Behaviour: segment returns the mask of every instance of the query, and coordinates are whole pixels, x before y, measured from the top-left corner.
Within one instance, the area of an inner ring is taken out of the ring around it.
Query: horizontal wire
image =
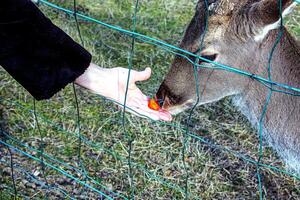
[[[17,168],[17,172],[25,174],[29,179],[34,180],[32,181],[38,184],[41,185],[42,189],[43,187],[47,188],[46,183],[37,179],[37,177],[33,174],[29,172],[26,169],[15,163],[13,166],[16,170]],[[75,200],[76,199],[72,197],[64,190],[55,185],[56,186],[52,185],[51,186],[50,184],[49,189],[58,190],[62,193],[67,197],[73,200]],[[5,160],[1,159],[0,162],[0,163],[8,165],[8,164]]]
[[[94,191],[111,200],[113,200],[113,198],[112,198],[101,191],[97,189],[86,183],[85,183],[79,179],[59,168],[49,163],[44,161],[44,164],[53,169],[59,172],[67,177],[68,177],[85,186]],[[41,159],[34,156],[12,145],[5,142],[0,139],[0,144],[4,145],[26,156],[37,162],[41,163],[42,161]]]
[[[239,158],[249,163],[255,164],[256,165],[258,164],[263,167],[266,168],[285,174],[300,181],[300,176],[298,176],[292,173],[274,166],[261,163],[258,163],[253,159],[229,148],[218,144],[216,144],[192,132],[189,132],[188,135],[193,138],[212,147],[222,150],[226,151]],[[178,129],[176,130],[184,131],[185,126],[182,126],[172,123],[156,121],[144,115],[141,116],[143,117],[154,123],[171,127]],[[93,147],[102,149],[114,156],[116,155],[116,153],[106,149],[103,146],[95,144],[83,136],[82,135],[82,140],[88,145],[93,146]],[[60,130],[66,132],[64,133],[70,134],[76,137],[77,135],[74,133],[67,131],[66,131],[62,128],[58,126],[53,122],[40,114],[36,115],[41,118],[44,121],[52,125]],[[3,102],[9,102],[20,107],[29,112],[33,112],[32,111],[31,109],[26,107],[15,101],[2,99]],[[123,106],[124,105],[114,101],[103,96],[97,95],[97,97],[101,97],[106,100],[110,101],[121,106]],[[136,163],[132,163],[136,166],[144,170],[148,170],[145,167]],[[126,108],[134,113],[138,114],[138,113],[129,107]],[[122,159],[120,156],[116,158]],[[148,173],[152,173],[150,172],[148,171]],[[126,161],[126,158],[125,160],[122,161]]]
[[[189,62],[194,63],[187,55],[194,57],[212,64],[216,66],[210,67],[206,67],[208,68],[224,70],[246,76],[256,80],[268,88],[272,88],[274,86],[283,89],[274,89],[275,92],[283,93],[289,95],[300,96],[300,89],[285,84],[274,82],[254,74],[211,61],[200,56],[174,46],[154,38],[149,37],[135,32],[129,31],[125,29],[111,25],[87,16],[79,13],[74,13],[73,11],[66,9],[54,4],[44,0],[39,1],[53,8],[61,10],[69,14],[75,14],[79,17],[88,21],[94,22],[101,25],[114,30],[124,33],[141,41],[143,41],[168,50],[173,53],[186,58]],[[259,163],[251,158],[232,150],[228,148],[211,142],[191,132],[187,132],[189,136],[196,139],[201,142],[203,142],[210,146],[215,148],[222,149],[250,163],[282,173],[290,176],[300,181],[300,177],[286,171],[270,165]],[[0,141],[3,144],[36,161],[39,161],[39,159],[3,141]],[[106,195],[89,185],[84,183],[80,180],[74,177],[73,176],[78,183],[83,184],[87,187],[112,200],[112,198]],[[44,163],[48,166],[57,171],[58,171],[66,176],[72,176],[64,171],[55,167],[48,163]],[[184,129],[177,125],[164,122],[158,122],[158,123],[166,125],[177,128],[181,130]],[[125,106],[123,105],[104,97],[105,99],[113,102],[121,106]],[[140,115],[140,114],[130,108],[126,107],[126,108]],[[165,185],[170,186],[163,181],[160,183]],[[84,142],[90,141],[81,136],[82,139],[85,139]],[[197,67],[203,67],[203,65],[196,64]],[[295,2],[300,3],[300,0],[294,0]],[[154,120],[144,116],[152,121]],[[144,172],[148,174],[148,171],[144,171]],[[176,51],[182,52],[180,53],[174,51]],[[157,180],[156,177],[153,179]],[[52,122],[51,124],[56,124]],[[296,93],[289,92],[291,91]],[[131,163],[134,165],[135,163]],[[176,187],[172,189],[178,188]],[[182,192],[182,188],[180,191]]]
[[[162,184],[176,190],[176,191],[183,192],[183,189],[178,186],[167,181],[157,176],[151,172],[142,165],[136,163],[132,163],[133,165],[137,167],[149,176],[155,180],[156,180]],[[81,136],[81,138],[86,145],[90,147],[97,148],[97,150],[101,150],[101,149],[110,154],[116,158],[121,161],[127,161],[125,160],[127,159],[122,157],[112,150],[107,149],[104,147],[99,143],[95,144],[83,136]],[[78,136],[77,134],[66,130],[60,126],[40,114],[36,115],[45,122],[51,125],[56,129],[72,136],[75,138],[79,137]],[[34,111],[23,105],[19,102],[10,100],[2,100],[3,102],[5,101],[13,104],[24,110],[25,110],[31,113]],[[128,110],[132,110],[131,108],[127,107]],[[119,105],[124,105],[122,104],[121,104]]]
[[[45,0],[40,0],[40,2],[48,6],[62,11],[68,14],[75,15],[75,14],[79,17],[85,20],[96,23],[103,26],[122,33],[139,40],[144,39],[142,40],[148,43],[149,40],[153,44],[157,46],[164,46],[188,55],[201,60],[215,65],[219,67],[224,70],[245,76],[250,77],[253,79],[262,81],[262,82],[289,90],[296,92],[300,92],[300,88],[293,87],[282,83],[274,82],[260,76],[235,68],[216,62],[207,59],[193,53],[180,48],[162,41],[142,34],[124,29],[120,27],[114,26],[101,21],[78,12],[75,13],[74,11],[64,8],[53,3],[51,3]]]
[[[39,150],[29,146],[23,143],[17,139],[13,137],[5,131],[3,131],[3,134],[8,138],[31,151],[34,151],[45,156],[46,156],[46,158],[63,165],[68,168],[74,170],[79,173],[82,174],[82,170],[66,163],[50,156],[50,155]],[[108,189],[108,188],[101,184],[97,181],[92,178],[88,175],[84,173],[89,180],[93,183],[103,188],[110,193],[114,194],[115,195],[120,197],[125,198],[124,196],[118,193],[116,193]]]

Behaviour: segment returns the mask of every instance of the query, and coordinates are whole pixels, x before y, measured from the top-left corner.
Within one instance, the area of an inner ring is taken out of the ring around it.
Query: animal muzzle
[[[191,99],[184,100],[186,99],[184,97],[179,95],[174,95],[176,94],[172,93],[168,86],[165,84],[163,82],[155,96],[155,97],[159,104],[161,108],[162,108],[168,111],[173,115],[179,114],[180,113],[194,106],[195,104],[195,100]]]
[[[168,110],[171,106],[172,108],[172,104],[169,96],[170,92],[169,93],[169,88],[165,86],[164,82],[160,87],[155,97],[161,108],[166,109],[164,110]]]

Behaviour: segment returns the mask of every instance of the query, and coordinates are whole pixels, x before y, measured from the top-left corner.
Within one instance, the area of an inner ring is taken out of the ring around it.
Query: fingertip
[[[144,70],[147,72],[151,74],[152,71],[150,67],[148,67]]]
[[[146,79],[149,79],[151,75],[152,71],[150,67],[147,67],[144,71],[146,75],[145,76]]]
[[[162,116],[160,119],[167,122],[171,122],[172,121],[172,117]]]
[[[143,71],[138,71],[140,72],[136,71],[135,74],[135,81],[143,81],[149,79],[151,75],[151,69],[152,68],[148,67]]]
[[[170,122],[171,120],[172,122],[172,115],[170,113],[164,112],[160,112],[160,119],[166,121]]]

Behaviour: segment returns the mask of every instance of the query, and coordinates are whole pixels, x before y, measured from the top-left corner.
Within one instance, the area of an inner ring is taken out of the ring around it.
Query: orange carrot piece
[[[161,109],[158,103],[155,99],[149,99],[148,103],[148,107],[153,110],[158,111]]]

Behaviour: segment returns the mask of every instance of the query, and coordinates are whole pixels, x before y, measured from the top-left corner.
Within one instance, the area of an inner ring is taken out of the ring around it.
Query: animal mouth
[[[163,110],[167,110],[171,115],[176,115],[190,108],[194,105],[192,100],[187,101],[181,104],[176,104],[172,103],[172,102],[168,96],[165,96],[164,100],[162,101],[157,100],[159,102],[161,107]]]
[[[173,105],[171,102],[170,98],[167,96],[166,95],[163,99],[159,99],[156,95],[155,98],[155,99],[158,103],[161,108],[165,110],[169,111],[169,110]]]
[[[175,115],[193,106],[193,104],[191,100],[187,101],[183,101],[182,97],[181,95],[177,95],[171,92],[170,91],[169,87],[167,86],[163,83],[156,94],[155,98],[159,105],[162,109],[168,111],[170,114]]]
[[[173,105],[169,97],[167,96],[165,96],[165,97],[162,104],[162,108],[166,110],[169,110]]]

